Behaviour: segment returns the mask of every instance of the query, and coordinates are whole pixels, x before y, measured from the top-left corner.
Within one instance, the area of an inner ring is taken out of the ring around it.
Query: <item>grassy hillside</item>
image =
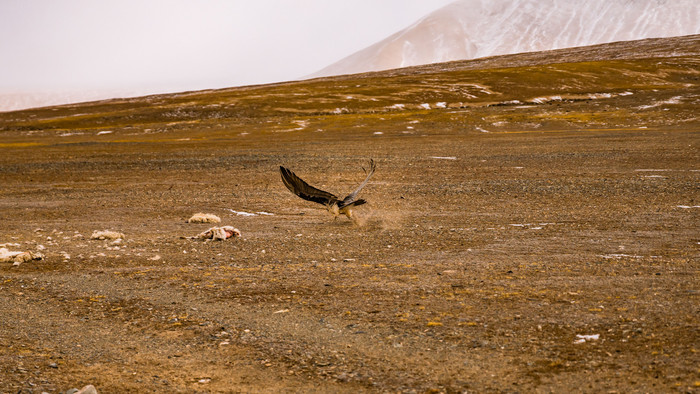
[[[631,51],[629,43],[610,44],[582,49],[498,57],[492,59],[450,63],[393,71],[276,84],[105,101],[5,113],[0,114],[0,132],[6,142],[20,138],[26,141],[28,132],[39,141],[44,133],[71,133],[66,143],[92,138],[97,131],[113,131],[106,139],[134,139],[133,132],[173,132],[184,131],[197,133],[264,132],[341,131],[358,124],[389,118],[400,123],[402,118],[419,116],[426,121],[460,124],[465,132],[477,130],[499,131],[534,130],[544,126],[566,128],[662,126],[671,127],[698,122],[697,111],[700,98],[700,35],[682,38],[640,41]],[[395,121],[385,132],[395,132]]]

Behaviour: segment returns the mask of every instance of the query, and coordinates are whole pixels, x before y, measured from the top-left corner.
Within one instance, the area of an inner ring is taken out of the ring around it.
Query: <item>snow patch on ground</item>
[[[556,95],[554,96],[535,97],[529,101],[537,104],[544,104],[550,102],[558,101],[562,101],[564,99],[560,96]]]
[[[613,94],[609,93],[592,93],[587,96],[592,99],[610,98],[614,96]]]
[[[558,223],[550,222],[544,222],[542,223],[517,223],[509,224],[509,226],[515,227],[519,227],[528,229],[533,230],[540,230],[544,228],[546,226],[552,225],[556,225]]]
[[[625,254],[619,253],[615,253],[617,254],[610,254],[600,255],[598,256],[607,259],[615,259],[630,258],[639,259],[644,258],[644,256],[636,255]]]
[[[298,125],[299,127],[292,130],[296,131],[303,130],[308,127],[309,123],[309,121],[307,120],[296,120],[291,122],[294,123]]]
[[[258,216],[254,213],[246,212],[242,211],[238,211],[231,209],[229,209],[227,210],[237,215],[238,216]]]
[[[600,336],[599,334],[585,335],[577,334],[576,337],[577,339],[573,342],[576,344],[580,344],[584,343],[588,341],[595,341],[599,340]]]
[[[683,97],[681,96],[676,96],[667,100],[659,101],[653,103],[648,105],[643,105],[636,108],[640,109],[648,109],[658,107],[664,105],[671,105],[680,104]]]

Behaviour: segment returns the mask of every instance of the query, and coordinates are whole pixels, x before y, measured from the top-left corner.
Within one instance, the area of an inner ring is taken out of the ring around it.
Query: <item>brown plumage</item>
[[[310,185],[300,178],[292,171],[284,167],[280,166],[280,172],[282,180],[286,187],[293,193],[305,200],[315,202],[324,205],[337,219],[337,216],[343,214],[352,219],[352,208],[366,203],[365,199],[357,199],[357,195],[366,185],[373,174],[376,168],[374,161],[370,159],[370,167],[366,179],[352,192],[342,199],[331,193],[321,190]]]

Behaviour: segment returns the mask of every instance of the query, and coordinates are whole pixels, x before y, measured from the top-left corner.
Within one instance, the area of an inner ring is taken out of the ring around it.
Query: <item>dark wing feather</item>
[[[365,187],[369,180],[375,172],[376,166],[372,158],[370,161],[370,169],[368,174],[365,180],[351,193],[346,196],[339,205],[340,208],[352,204],[355,200],[360,191]],[[362,200],[362,204],[366,201]],[[360,205],[359,203],[355,205]]]
[[[290,191],[303,199],[325,205],[327,205],[338,201],[337,196],[309,185],[290,170],[284,167],[280,166],[280,172],[282,180],[285,185]]]

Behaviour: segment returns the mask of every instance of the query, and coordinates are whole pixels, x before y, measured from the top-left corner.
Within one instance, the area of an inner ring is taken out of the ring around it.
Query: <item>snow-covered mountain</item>
[[[433,12],[412,25],[373,45],[349,56],[309,76],[316,77],[374,71],[455,60],[471,59],[496,55],[538,51],[656,37],[668,37],[700,33],[700,1],[696,0],[459,0]]]

